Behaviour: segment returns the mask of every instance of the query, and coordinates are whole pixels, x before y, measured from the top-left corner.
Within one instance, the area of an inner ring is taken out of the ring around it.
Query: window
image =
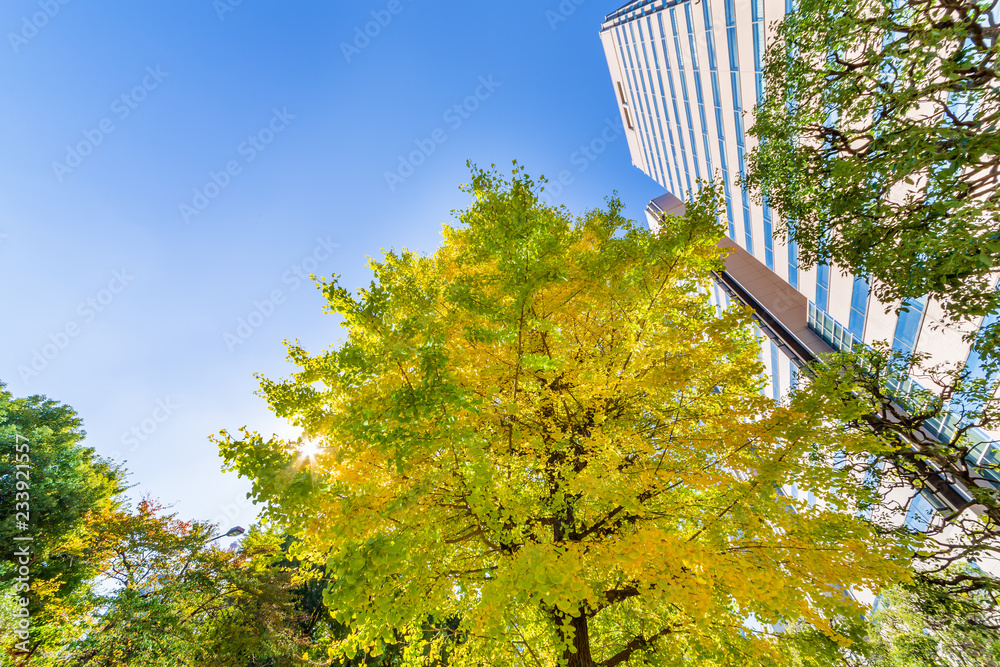
[[[788,251],[788,281],[791,286],[796,289],[799,289],[798,264],[798,256],[797,243],[791,238],[789,238],[787,247]]]
[[[773,241],[773,230],[771,209],[768,204],[766,196],[762,201],[763,208],[764,230],[765,254],[765,263],[768,269],[774,272],[775,266],[774,262]]]
[[[656,161],[653,166],[657,181],[662,183],[666,188],[665,169],[661,154],[662,134],[662,127],[660,123],[660,113],[655,103],[655,88],[653,92],[653,102],[650,101],[649,90],[653,88],[652,72],[643,45],[646,41],[643,35],[641,22],[638,26],[639,37],[637,41],[631,24],[629,24],[629,34],[631,38],[631,44],[635,57],[635,63],[638,79],[641,85],[641,98],[645,103],[646,112],[649,118],[647,125],[650,131],[649,142],[655,152]],[[660,134],[653,134],[653,121],[654,117]],[[649,80],[649,87],[647,90],[646,75]],[[643,69],[645,64],[645,76]]]
[[[780,380],[778,348],[775,341],[771,340],[770,342],[772,381],[772,391],[773,399],[776,401],[780,400]]]
[[[882,462],[879,461],[877,456],[871,455],[867,462],[867,469],[865,477],[862,483],[867,489],[874,490],[878,489],[881,484]],[[858,516],[867,519],[871,518],[874,507],[870,504],[865,503],[859,507],[859,511]]]
[[[996,374],[994,368],[987,367],[975,343],[971,348],[964,367],[968,371],[970,380],[979,380],[988,382],[995,392],[996,386]],[[958,394],[952,398],[951,410],[953,415],[959,415],[980,412],[983,408],[982,403],[976,397]],[[983,330],[995,324],[1000,319],[1000,315],[994,314],[983,319],[976,343],[981,339]]]
[[[742,121],[741,93],[739,77],[738,55],[735,11],[734,0],[725,0],[726,29],[729,52],[730,68],[736,135],[739,175],[745,177],[745,140]],[[746,188],[742,188],[742,199],[746,249],[749,253],[754,254],[749,199],[749,195]]]
[[[695,42],[691,7],[691,3],[685,3],[684,8],[689,48],[691,53],[692,71],[694,81],[702,134],[705,159],[710,179],[714,177],[714,170],[711,157],[706,115],[700,69]]]
[[[683,130],[681,123],[672,68],[670,61],[666,34],[661,11],[657,16],[668,82],[671,94],[671,99],[677,134],[677,140],[679,144],[685,173],[685,179],[688,191],[692,192],[693,188],[690,176]],[[650,25],[652,25],[651,17],[649,17]],[[657,52],[654,47],[654,54]]]
[[[926,532],[935,511],[933,505],[925,496],[925,492],[919,492],[911,501],[905,520],[906,525],[912,530],[918,532]]]
[[[679,197],[683,197],[683,188],[679,169],[677,152],[671,127],[666,95],[658,54],[653,41],[654,32],[651,17],[647,17],[647,27],[651,42],[650,46],[652,51],[659,89],[660,106],[664,117],[662,124],[658,113],[657,120],[662,142],[663,132],[663,125],[665,123],[670,146],[670,153],[673,157],[673,165],[676,176],[676,192]],[[667,155],[667,174],[673,183],[673,177],[670,172],[669,155]],[[666,144],[662,150],[666,154]],[[656,97],[656,88],[653,92]]]
[[[718,284],[713,281],[713,287],[715,298],[715,302],[717,314],[721,316],[723,309],[723,302],[720,293]]]
[[[829,264],[824,263],[817,266],[817,277],[816,300],[817,308],[824,312],[828,312],[829,298],[830,274],[830,268]]]
[[[753,44],[755,63],[755,77],[757,100],[759,102],[763,100],[764,91],[763,80],[763,60],[765,44],[764,34],[763,9],[763,0],[752,0],[751,4],[752,10]]]
[[[679,80],[682,94],[692,153],[692,161],[694,165],[696,179],[700,179],[700,163],[690,105],[684,61],[682,55],[676,17],[676,7],[670,7],[670,20],[678,67]]]
[[[731,70],[735,71],[738,70],[737,49],[736,32],[734,18],[731,26],[730,23],[730,18],[732,10],[730,7],[731,0],[726,3],[727,23],[727,38],[729,50],[730,64]]]
[[[970,371],[970,377],[974,379],[989,379],[989,374],[986,368],[984,368],[984,362],[978,350],[975,345],[970,351],[966,364],[966,368]],[[986,328],[995,325],[1000,318],[1000,314],[995,313],[985,318],[980,327],[980,333]]]
[[[708,1],[702,2],[704,20],[706,27],[706,40],[714,105],[722,173],[723,186],[726,203],[726,211],[730,238],[735,241],[736,236],[730,187],[730,181],[726,151],[725,134],[722,119],[722,110],[718,79],[718,73],[711,17]]]
[[[626,49],[627,35],[623,29],[619,28],[615,30],[621,61],[627,68],[627,73],[631,78],[630,96],[632,100],[632,107],[637,109],[636,123],[640,125],[639,137],[642,148],[644,158],[652,173],[655,180],[665,187],[670,187],[662,179],[656,176],[656,167],[652,159],[652,152],[647,145],[646,138],[647,134],[652,137],[652,131],[645,132],[642,127],[645,111],[642,105],[642,101],[638,94],[639,88],[634,65],[632,58],[631,50]]]
[[[910,299],[905,302],[903,308],[899,314],[894,336],[893,349],[906,354],[911,354],[915,348],[923,317],[926,300],[926,296],[919,299]]]
[[[869,297],[869,282],[863,277],[855,276],[852,294],[851,311],[848,329],[857,341],[863,342],[867,308]]]

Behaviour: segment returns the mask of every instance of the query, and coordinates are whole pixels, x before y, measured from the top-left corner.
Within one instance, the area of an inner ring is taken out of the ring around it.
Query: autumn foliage
[[[475,198],[433,256],[391,251],[371,264],[375,280],[354,296],[335,280],[321,284],[331,312],[341,317],[346,338],[327,351],[312,354],[292,343],[289,353],[298,370],[288,381],[262,380],[262,392],[276,413],[305,431],[297,442],[224,433],[219,445],[232,468],[253,479],[256,498],[268,504],[268,517],[303,539],[296,554],[327,565],[326,603],[351,632],[332,648],[336,656],[378,655],[389,645],[402,646],[406,664],[491,665],[768,665],[807,659],[778,628],[804,624],[835,642],[847,643],[830,622],[859,616],[863,611],[847,591],[901,578],[902,550],[852,511],[870,490],[852,481],[849,470],[826,464],[836,451],[864,451],[877,446],[862,433],[840,430],[836,420],[858,416],[833,387],[811,386],[780,405],[761,394],[758,335],[747,313],[737,308],[719,314],[708,302],[709,272],[720,267],[718,193],[708,186],[689,204],[685,218],[666,217],[657,235],[623,218],[618,200],[578,218],[539,203],[537,184],[517,169],[510,180],[477,170],[467,191]],[[814,490],[815,504],[782,497],[778,487],[793,482]]]

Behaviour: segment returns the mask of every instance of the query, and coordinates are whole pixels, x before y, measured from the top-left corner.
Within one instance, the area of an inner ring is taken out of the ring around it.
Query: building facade
[[[762,333],[761,359],[766,369],[769,393],[777,399],[794,386],[800,365],[828,351],[850,349],[859,343],[888,342],[898,351],[929,354],[928,365],[968,363],[974,369],[980,360],[960,331],[944,326],[940,304],[923,300],[910,301],[906,311],[897,313],[897,304],[884,304],[871,297],[867,281],[831,266],[800,268],[794,243],[788,244],[774,234],[776,220],[766,204],[755,204],[738,184],[754,141],[747,133],[755,103],[764,93],[763,69],[765,49],[772,25],[793,9],[791,0],[636,0],[607,15],[600,33],[633,164],[667,191],[646,208],[650,226],[655,227],[661,213],[683,213],[684,198],[703,181],[720,178],[725,196],[727,237],[722,244],[732,251],[713,288],[712,301],[723,308],[734,299],[753,308]],[[950,499],[922,494],[913,499],[907,520],[916,526],[929,520],[934,508],[943,509],[970,495],[958,486]],[[995,445],[1000,433],[977,431],[973,463],[999,463],[1000,453]],[[957,418],[931,424],[938,437],[952,434]]]

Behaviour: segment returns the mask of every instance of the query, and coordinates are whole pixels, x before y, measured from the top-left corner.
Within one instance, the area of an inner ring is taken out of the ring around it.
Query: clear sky
[[[598,34],[602,17],[621,3],[594,0],[398,1],[150,0],[135,3],[74,0],[6,0],[0,4],[0,309],[0,378],[16,396],[43,394],[73,406],[84,418],[88,444],[101,454],[125,459],[137,489],[174,505],[183,517],[247,524],[255,514],[244,499],[248,485],[225,473],[209,434],[246,425],[261,432],[295,433],[272,417],[256,391],[255,371],[276,379],[291,372],[281,340],[298,338],[313,352],[337,343],[337,318],[322,313],[322,296],[305,276],[338,273],[352,290],[370,280],[365,258],[391,246],[434,252],[442,224],[469,201],[457,187],[468,180],[466,160],[508,168],[515,158],[534,175],[569,171],[573,179],[556,200],[576,213],[597,206],[616,189],[634,219],[661,189],[633,167],[621,133],[601,154],[578,152],[620,121]]]

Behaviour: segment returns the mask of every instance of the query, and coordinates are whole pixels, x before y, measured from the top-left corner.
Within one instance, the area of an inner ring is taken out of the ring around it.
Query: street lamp
[[[235,526],[227,531],[227,532],[215,538],[213,538],[205,542],[205,545],[213,541],[221,539],[225,537],[235,537],[241,535],[245,533],[245,529],[239,526]]]

